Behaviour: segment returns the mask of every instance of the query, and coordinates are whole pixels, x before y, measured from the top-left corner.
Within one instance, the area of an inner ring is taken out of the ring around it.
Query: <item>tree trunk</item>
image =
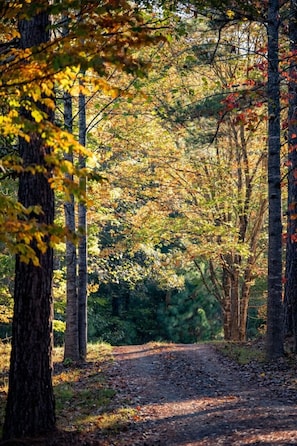
[[[240,320],[239,322],[240,312],[240,305],[239,282],[239,275],[237,270],[236,272],[236,265],[230,273],[231,291],[231,340],[235,341],[239,341],[239,326]]]
[[[251,270],[252,268],[247,267],[246,272],[245,270],[244,280],[241,289],[241,305],[240,312],[239,335],[239,340],[241,341],[245,341],[247,336],[246,337],[247,327],[248,311],[250,299],[251,285]]]
[[[80,236],[79,238],[78,253],[78,319],[79,341],[79,351],[81,360],[85,360],[87,352],[87,214],[86,205],[81,202],[78,206],[78,228]],[[86,105],[85,96],[81,92],[79,95],[79,141],[82,146],[86,146]],[[80,181],[80,185],[82,192],[86,193],[86,179],[82,178]],[[84,156],[80,156],[79,162],[80,168],[84,168],[86,165],[86,161]]]
[[[78,323],[78,308],[77,285],[77,254],[75,245],[70,239],[66,241],[66,329],[65,336],[64,359],[70,359],[77,362],[80,358],[79,352]],[[68,201],[64,203],[65,224],[68,230],[74,235],[76,227],[75,222],[75,203],[73,194],[71,194]],[[68,93],[64,93],[64,121],[66,130],[72,133],[73,112],[72,111],[72,96]],[[65,154],[65,158],[73,164],[73,155],[71,152]],[[72,181],[74,176],[68,175],[69,180]]]
[[[32,247],[35,251],[41,266],[34,266],[32,262],[26,263],[21,262],[18,255],[16,259],[15,273],[14,312],[12,334],[12,347],[9,380],[9,388],[3,432],[3,439],[17,438],[28,436],[36,436],[53,429],[55,424],[54,398],[52,384],[52,319],[53,315],[52,294],[53,250],[49,246],[45,253],[41,253],[33,242]],[[48,181],[51,173],[44,159],[45,154],[49,151],[41,137],[36,134],[31,134],[30,142],[21,139],[19,147],[24,166],[33,165],[41,165],[47,169],[47,174],[25,172],[20,175],[19,184],[19,201],[26,207],[33,205],[40,205],[44,213],[32,216],[41,224],[52,225],[54,218],[54,195]],[[21,48],[28,48],[49,41],[48,27],[49,23],[47,12],[42,12],[29,20],[23,20],[19,23]],[[23,116],[27,119],[31,119],[29,112],[23,112]],[[52,112],[45,110],[51,116]]]
[[[228,272],[224,267],[223,269],[222,276],[223,292],[224,296],[223,301],[223,315],[224,335],[224,339],[227,340],[231,340],[232,338],[231,327],[232,323],[231,312],[231,287],[230,278]]]
[[[297,28],[296,24],[297,18],[297,4],[296,0],[291,0],[290,9],[289,35],[290,45],[290,50],[293,55],[290,64],[289,87],[288,131],[288,189],[287,230],[286,250],[285,295],[284,301],[285,307],[285,336],[289,338],[293,337],[294,343],[294,351],[297,352],[297,218],[297,184],[296,180],[297,170],[297,97],[297,66],[296,62],[297,38]]]
[[[269,0],[268,7],[268,22],[267,26],[268,38],[268,84],[267,88],[268,104],[268,189],[269,211],[269,232],[268,255],[268,290],[267,313],[267,355],[269,359],[274,359],[283,355],[283,315],[282,292],[282,232],[281,209],[281,185],[280,162],[280,94],[278,45],[279,21],[279,0]]]
[[[120,315],[120,300],[119,291],[116,286],[115,289],[111,294],[112,314],[113,317],[119,317]]]

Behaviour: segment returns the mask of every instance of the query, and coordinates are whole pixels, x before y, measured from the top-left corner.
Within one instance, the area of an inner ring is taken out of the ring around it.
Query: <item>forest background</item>
[[[143,343],[153,339],[187,343],[212,339],[244,340],[265,332],[267,288],[268,216],[267,175],[267,34],[264,3],[252,2],[244,11],[240,2],[218,5],[206,2],[204,6],[187,5],[174,12],[157,12],[146,8],[146,20],[155,26],[152,42],[147,36],[134,47],[115,48],[112,62],[101,71],[83,70],[79,63],[68,68],[67,81],[57,79],[55,111],[55,123],[88,148],[83,154],[59,155],[59,171],[55,171],[56,203],[56,224],[50,238],[55,245],[54,274],[55,321],[54,319],[55,344],[63,344],[65,340],[69,264],[64,242],[65,228],[69,229],[69,221],[64,222],[67,203],[73,203],[75,213],[79,206],[87,209],[87,265],[88,341],[102,340],[115,344]],[[18,253],[25,262],[34,262],[34,253],[29,249],[33,239],[43,238],[30,215],[20,215],[17,199],[17,177],[22,169],[19,165],[15,127],[9,125],[14,118],[15,98],[2,100],[1,161],[1,311],[1,338],[10,337],[14,286],[14,260],[11,252]],[[290,166],[288,159],[288,70],[294,54],[289,61],[288,6],[286,2],[282,5],[280,35],[282,130],[283,209],[287,208],[286,180]],[[9,29],[3,29],[2,66],[7,66],[7,47],[18,35]],[[70,244],[76,252],[74,237],[81,241],[85,232],[76,216]],[[36,107],[31,113],[35,124],[39,125],[46,118]],[[55,28],[54,32],[66,35],[70,30],[62,29]],[[116,64],[129,53],[131,60]],[[2,98],[10,91],[3,83]],[[139,62],[136,68],[133,64],[133,58]],[[67,193],[65,183],[72,185]],[[81,178],[88,176],[87,185]]]
[[[284,333],[292,342],[292,351],[297,351],[296,225],[297,205],[296,170],[297,116],[296,60],[297,38],[297,7],[295,2],[219,2],[215,0],[172,4],[150,2],[146,5],[121,1],[94,2],[82,1],[32,3],[28,0],[21,2],[1,2],[1,137],[0,228],[2,281],[1,286],[1,336],[12,340],[8,395],[3,433],[4,439],[40,434],[55,427],[55,408],[52,384],[52,330],[54,326],[56,344],[64,344],[64,361],[85,361],[88,341],[104,340],[114,344],[142,343],[153,339],[188,343],[211,339],[241,341],[267,331],[267,355],[271,359],[284,355]]]

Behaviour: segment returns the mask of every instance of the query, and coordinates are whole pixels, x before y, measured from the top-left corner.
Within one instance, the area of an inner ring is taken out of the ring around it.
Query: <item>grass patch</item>
[[[107,410],[116,392],[109,387],[106,381],[104,372],[112,359],[112,347],[104,343],[98,344],[89,344],[87,359],[86,363],[78,364],[63,360],[63,352],[58,349],[55,351],[56,367],[56,371],[53,380],[56,403],[56,411],[58,428],[66,430],[84,430],[84,424],[87,429],[89,422],[86,420],[95,413],[100,413]]]
[[[8,377],[9,369],[10,355],[11,347],[10,343],[5,343],[0,340],[0,438],[2,435],[2,427],[4,419],[6,402],[8,389]]]
[[[81,424],[78,425],[78,430],[86,432],[86,431],[90,432],[98,430],[102,433],[109,434],[107,433],[116,434],[127,429],[131,421],[135,419],[137,413],[136,409],[130,408],[119,408],[109,412],[104,412],[100,414],[95,415],[91,415],[81,420]]]
[[[116,426],[125,425],[129,416],[130,410],[126,409],[119,409],[114,413],[109,406],[115,395],[115,390],[111,388],[106,379],[105,374],[108,366],[112,360],[112,348],[109,344],[103,343],[97,344],[88,344],[88,350],[87,361],[84,363],[73,363],[69,361],[64,364],[63,351],[63,347],[54,348],[53,356],[54,362],[54,371],[53,382],[56,405],[57,427],[62,430],[69,431],[80,431],[89,430],[91,426],[109,426],[110,430],[116,430]],[[8,387],[8,379],[10,355],[10,344],[0,343],[0,428],[3,424]]]
[[[257,362],[262,363],[266,362],[266,358],[265,351],[261,342],[223,342],[214,343],[215,348],[221,352],[224,355],[236,361],[239,365],[244,365],[248,364],[252,362]]]

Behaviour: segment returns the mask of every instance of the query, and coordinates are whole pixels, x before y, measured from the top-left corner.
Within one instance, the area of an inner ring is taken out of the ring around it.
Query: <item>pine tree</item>
[[[268,102],[268,172],[269,228],[268,265],[268,291],[267,314],[267,356],[272,359],[283,355],[283,316],[282,293],[282,227],[281,204],[281,184],[280,161],[280,90],[279,67],[279,0],[270,0],[268,4],[268,20],[267,24],[268,40],[268,84],[267,88]]]
[[[3,432],[3,439],[30,435],[37,435],[54,428],[55,424],[54,398],[52,384],[52,361],[51,357],[52,345],[52,293],[53,249],[48,245],[45,251],[39,249],[35,241],[30,244],[35,252],[40,265],[36,265],[32,261],[28,263],[22,262],[18,254],[16,258],[15,274],[14,307],[11,362],[9,377],[9,388]],[[43,173],[24,171],[19,177],[19,200],[27,209],[31,206],[40,206],[42,211],[34,216],[40,224],[52,225],[54,220],[54,195],[48,180],[51,175],[51,170],[44,159],[49,152],[40,134],[32,133],[29,141],[24,138],[20,139],[19,152],[25,166],[39,166],[45,168]],[[20,20],[19,25],[21,47],[24,49],[33,47],[49,41],[49,17],[47,12],[43,11],[28,19]],[[30,111],[23,110],[22,114],[23,118],[28,120],[32,119]],[[53,119],[52,112],[42,107],[45,112]]]

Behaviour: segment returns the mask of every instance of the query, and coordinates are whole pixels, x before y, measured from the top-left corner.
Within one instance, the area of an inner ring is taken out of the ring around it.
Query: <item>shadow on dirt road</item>
[[[261,379],[253,381],[249,375],[216,352],[212,346],[207,344],[184,345],[168,344],[152,344],[136,346],[114,347],[115,362],[110,371],[110,379],[119,394],[119,403],[136,409],[137,413],[127,431],[111,441],[110,445],[172,446],[263,445],[297,445],[297,407],[294,398],[287,401],[279,398],[275,390],[276,382],[273,388],[261,385]]]

